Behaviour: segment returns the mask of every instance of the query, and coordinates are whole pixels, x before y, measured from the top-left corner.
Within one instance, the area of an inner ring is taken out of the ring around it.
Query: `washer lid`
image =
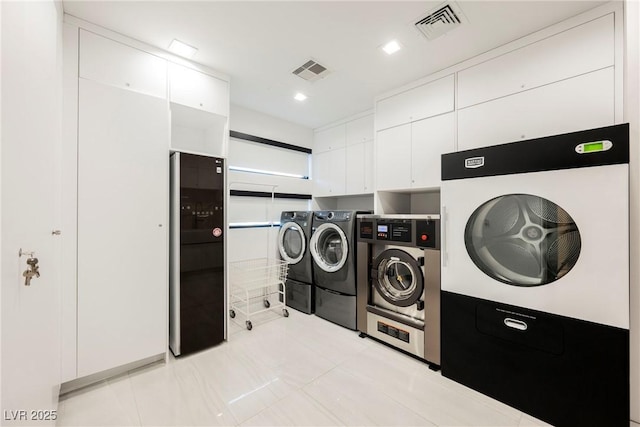
[[[421,267],[416,259],[405,251],[398,249],[387,249],[378,255],[373,263],[372,278],[372,282],[382,297],[388,302],[396,306],[405,307],[409,306],[417,302],[422,296],[424,288],[424,279]]]
[[[306,237],[304,232],[300,226],[295,222],[287,222],[282,225],[279,234],[278,243],[278,247],[281,257],[290,264],[297,264],[304,256],[306,248]]]
[[[349,250],[348,243],[346,236],[342,229],[334,223],[324,223],[317,228],[311,236],[310,249],[313,258],[318,267],[327,272],[334,272],[339,270],[345,265],[348,255]]]

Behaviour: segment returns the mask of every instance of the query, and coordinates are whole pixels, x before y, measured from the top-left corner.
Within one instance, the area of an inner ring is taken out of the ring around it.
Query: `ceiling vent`
[[[466,20],[459,6],[454,2],[447,2],[439,6],[435,9],[422,16],[414,25],[428,40],[432,40],[460,26]]]
[[[325,76],[329,74],[329,70],[324,66],[320,64],[314,60],[310,59],[305,63],[301,66],[295,69],[292,73],[297,76],[309,82],[313,82],[325,77]]]

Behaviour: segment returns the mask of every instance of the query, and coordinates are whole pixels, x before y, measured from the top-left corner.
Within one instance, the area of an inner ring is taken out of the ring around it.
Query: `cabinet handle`
[[[198,104],[201,106],[199,107],[203,107],[203,103]]]
[[[125,81],[125,86],[128,87],[130,87],[130,83],[126,82]]]

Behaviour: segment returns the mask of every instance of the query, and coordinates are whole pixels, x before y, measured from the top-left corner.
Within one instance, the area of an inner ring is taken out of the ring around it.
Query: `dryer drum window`
[[[422,270],[415,259],[407,253],[398,249],[389,249],[382,252],[374,261],[374,269],[376,270],[372,276],[373,282],[381,296],[387,301],[397,306],[406,307],[415,303],[422,296],[424,287]]]
[[[511,285],[525,287],[539,286],[551,283],[563,277],[576,265],[581,249],[581,237],[578,227],[570,215],[560,206],[544,198],[527,194],[509,194],[494,198],[484,203],[475,210],[467,222],[464,235],[467,252],[477,267],[489,276],[501,282]]]

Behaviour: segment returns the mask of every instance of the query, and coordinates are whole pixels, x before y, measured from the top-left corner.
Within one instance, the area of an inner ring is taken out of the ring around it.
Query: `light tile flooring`
[[[231,323],[229,340],[215,348],[190,356],[172,360],[167,364],[156,364],[66,395],[60,400],[58,426],[90,426],[102,425],[119,426],[209,425],[250,426],[331,426],[336,425],[359,426],[379,425],[390,426],[538,426],[544,423],[443,377],[428,369],[427,365],[367,338],[361,339],[358,334],[318,318],[290,310],[291,314],[288,319],[271,312],[261,319],[255,319],[252,332]]]

